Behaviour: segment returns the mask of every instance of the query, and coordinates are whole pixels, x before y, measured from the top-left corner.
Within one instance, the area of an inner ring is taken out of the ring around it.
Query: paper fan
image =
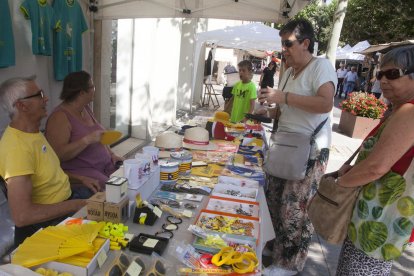
[[[123,134],[119,131],[111,130],[107,131],[106,131],[102,134],[100,142],[105,145],[108,145],[113,143],[117,141],[122,135]]]
[[[96,224],[66,225],[50,226],[37,232],[27,239],[17,248],[16,252],[12,257],[12,263],[28,267],[42,264],[46,262],[65,258],[71,256],[93,249],[92,243],[105,223],[101,222]]]

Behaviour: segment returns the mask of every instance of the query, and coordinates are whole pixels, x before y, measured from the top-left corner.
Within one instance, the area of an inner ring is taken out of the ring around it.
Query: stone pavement
[[[306,263],[303,271],[297,274],[301,276],[335,276],[336,270],[341,247],[337,245],[333,245],[326,242],[316,234],[313,236]],[[332,143],[328,165],[327,172],[331,172],[337,170],[354,152],[360,145],[362,140],[348,137],[340,133],[338,127],[341,111],[338,106],[341,99],[335,98],[335,106],[333,110],[332,127]],[[402,256],[393,266],[391,276],[399,276],[414,275],[414,245],[410,245]],[[213,116],[214,112],[218,110],[222,110],[224,105],[222,97],[219,97],[220,107],[216,110],[210,106],[197,109],[193,115],[206,116]],[[221,92],[222,86],[214,85],[215,91]],[[273,229],[268,230],[273,232]]]

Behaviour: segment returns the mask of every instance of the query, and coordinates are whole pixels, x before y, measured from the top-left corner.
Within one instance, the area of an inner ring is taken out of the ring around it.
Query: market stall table
[[[173,231],[174,235],[172,239],[169,242],[167,248],[161,257],[165,258],[167,261],[168,275],[177,275],[177,267],[185,267],[179,260],[172,256],[169,252],[174,252],[177,243],[186,243],[190,244],[194,241],[194,236],[191,232],[187,230],[190,225],[194,223],[201,209],[205,208],[209,198],[209,196],[203,196],[203,200],[200,202],[194,202],[198,205],[197,209],[193,210],[193,218],[183,218],[183,222],[179,225],[179,229]],[[260,207],[259,215],[260,219],[260,234],[256,252],[259,260],[259,265],[261,265],[261,253],[266,241],[273,239],[275,237],[264,193],[263,187],[259,187],[258,200]],[[132,223],[133,213],[125,223],[129,228],[128,233],[136,235],[141,233],[154,234],[158,231],[162,230],[162,225],[166,222],[166,218],[169,214],[163,212],[162,216],[151,226]],[[143,199],[150,199],[152,194],[158,190],[160,186],[156,184],[159,183],[159,170],[150,175],[152,176],[137,190],[129,190],[130,200],[132,196],[131,193],[141,193]],[[111,250],[108,254],[108,258],[100,269],[93,274],[97,275],[104,275],[110,267],[118,253]],[[125,249],[126,253],[134,256],[136,255],[143,256],[142,259],[150,262],[151,256],[141,254]],[[79,217],[86,218],[87,213],[86,206],[74,215],[74,217]],[[122,168],[113,174],[118,176],[123,175]]]

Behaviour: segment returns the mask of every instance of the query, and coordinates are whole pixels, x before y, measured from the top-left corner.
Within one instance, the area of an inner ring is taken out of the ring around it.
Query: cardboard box
[[[119,203],[122,199],[127,193],[128,189],[128,180],[123,177],[113,176],[105,182],[106,188],[106,192],[105,190],[106,196],[106,201],[109,202],[115,203]]]
[[[110,245],[110,241],[108,238],[96,254],[92,259],[89,264],[85,267],[82,267],[69,264],[61,263],[57,261],[52,261],[32,268],[34,271],[37,267],[41,267],[53,269],[59,271],[60,273],[64,272],[68,272],[74,274],[72,275],[81,276],[88,276],[93,275],[95,271],[98,267],[98,257],[102,258],[107,255],[107,251],[108,253]]]
[[[106,199],[105,192],[99,192],[97,193],[96,193],[87,200],[87,219],[92,220],[99,221],[103,221],[104,219],[104,203]]]
[[[128,219],[129,207],[128,208],[129,204],[128,196],[124,196],[124,198],[118,203],[105,202],[104,205],[103,220],[107,222],[120,223]]]

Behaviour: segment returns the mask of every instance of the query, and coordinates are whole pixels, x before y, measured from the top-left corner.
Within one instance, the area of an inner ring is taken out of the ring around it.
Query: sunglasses
[[[129,266],[124,275],[125,276],[133,276],[140,275],[138,276],[144,275],[145,268],[145,264],[144,263],[140,258],[141,257],[135,257]]]
[[[164,265],[160,260],[156,260],[154,264],[151,268],[147,273],[146,276],[164,276],[166,273],[166,269]]]
[[[114,263],[111,267],[106,275],[109,276],[122,276],[127,269],[130,265],[131,263],[127,255],[123,253],[121,253],[121,255],[116,259]]]
[[[304,39],[297,39],[295,40],[283,40],[281,41],[282,47],[288,48],[292,47],[295,41],[298,41],[299,43],[303,42]]]
[[[383,71],[378,71],[376,75],[377,80],[381,80],[384,75],[388,80],[394,80],[399,78],[405,75],[407,75],[411,73],[414,73],[414,69],[409,70],[405,70],[397,69],[393,68],[395,69],[391,69]]]

